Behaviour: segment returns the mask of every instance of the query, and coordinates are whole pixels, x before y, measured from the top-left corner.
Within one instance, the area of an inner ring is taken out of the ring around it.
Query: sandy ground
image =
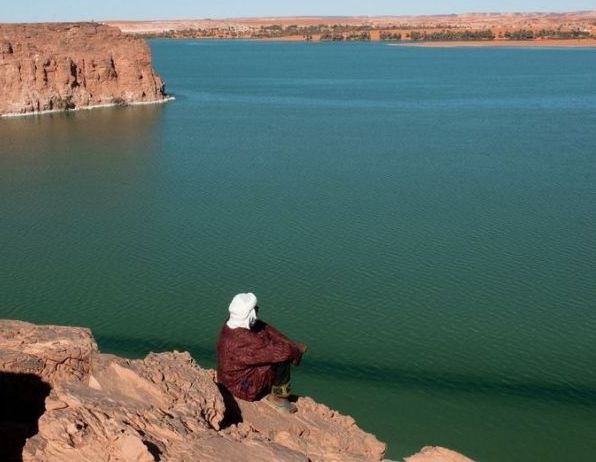
[[[126,33],[148,35],[172,32],[199,30],[210,32],[213,36],[209,37],[197,37],[198,39],[233,38],[272,41],[302,41],[306,39],[303,35],[272,37],[259,37],[262,33],[261,27],[276,25],[286,28],[291,25],[300,27],[320,25],[330,28],[335,25],[354,26],[368,26],[371,42],[380,40],[381,31],[400,34],[403,40],[394,44],[402,46],[435,47],[596,47],[596,10],[588,11],[557,13],[471,13],[456,15],[412,16],[344,16],[322,17],[318,16],[203,19],[140,21],[106,21],[105,24],[116,26]],[[413,31],[432,34],[441,31],[461,32],[466,31],[485,31],[490,29],[498,39],[490,41],[455,41],[409,42],[409,34]],[[565,32],[580,31],[591,34],[592,38],[582,39],[542,39],[519,41],[502,39],[507,33],[520,30],[531,30],[537,33],[544,30]],[[312,34],[312,41],[318,41],[321,34]]]
[[[472,47],[555,47],[559,48],[578,47],[596,47],[596,39],[558,39],[544,39],[540,40],[523,40],[519,41],[513,40],[472,41],[449,41],[417,42],[407,41],[390,43],[395,46],[427,47],[432,48]]]
[[[576,27],[587,30],[596,31],[596,10],[556,13],[470,13],[455,15],[401,16],[336,16],[266,17],[211,19],[165,20],[145,21],[130,21],[122,20],[104,21],[104,23],[118,27],[125,32],[148,33],[199,28],[224,28],[233,27],[239,29],[248,29],[277,24],[282,26],[295,25],[299,26],[340,24],[347,25],[370,25],[381,28],[396,26],[419,29],[433,28],[458,29],[466,28],[478,30],[485,28],[490,28],[497,32],[508,29],[555,29],[560,26],[567,27]]]
[[[509,47],[522,48],[533,48],[537,47],[542,48],[596,48],[596,39],[566,40],[546,40],[527,40],[523,41],[505,40],[481,41],[446,41],[418,42],[406,40],[395,42],[389,41],[383,42],[391,46],[406,47],[435,48],[458,48],[462,47],[477,48],[485,47],[488,48],[505,48]],[[239,40],[267,41],[272,42],[301,42],[305,41],[304,36],[286,36],[277,38],[243,38]],[[219,40],[216,38],[200,37],[194,40]],[[311,42],[318,42],[320,37],[316,34]]]

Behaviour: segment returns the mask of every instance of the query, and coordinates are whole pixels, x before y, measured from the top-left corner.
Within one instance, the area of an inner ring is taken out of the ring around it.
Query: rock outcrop
[[[440,447],[427,446],[415,455],[405,458],[404,462],[473,462],[472,460],[454,451]]]
[[[114,27],[93,23],[50,23],[46,24],[0,24],[0,115],[72,109],[105,105],[164,101],[166,97],[163,83],[152,67],[150,50],[145,41],[127,36]]]
[[[24,322],[2,320],[0,328],[0,460],[32,462],[92,462],[217,461],[358,462],[383,460],[386,445],[359,428],[351,417],[344,416],[309,398],[298,398],[298,412],[292,415],[281,413],[263,402],[247,402],[236,400],[216,384],[214,371],[199,367],[187,352],[151,353],[143,360],[130,360],[100,353],[89,329],[53,326],[38,326]],[[407,461],[431,461],[470,462],[467,458],[441,448],[425,448],[423,452]]]

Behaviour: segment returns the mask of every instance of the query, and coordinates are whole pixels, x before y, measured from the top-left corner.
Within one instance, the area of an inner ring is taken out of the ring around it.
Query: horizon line
[[[135,19],[117,18],[68,20],[60,21],[6,21],[0,22],[0,24],[32,24],[55,23],[65,23],[94,22],[98,23],[109,22],[151,22],[174,21],[234,21],[264,19],[283,19],[306,18],[401,18],[424,17],[451,16],[478,15],[544,15],[590,13],[596,13],[596,9],[585,10],[529,11],[469,11],[458,13],[435,13],[413,14],[387,14],[365,15],[311,15],[307,14],[303,15],[273,16],[249,16],[227,17],[213,17],[165,18]]]

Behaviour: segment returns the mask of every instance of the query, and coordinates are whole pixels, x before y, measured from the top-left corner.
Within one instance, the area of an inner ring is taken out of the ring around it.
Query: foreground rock
[[[283,414],[262,402],[251,403],[233,399],[214,382],[214,371],[200,368],[188,353],[171,352],[158,354],[152,353],[142,360],[130,360],[100,353],[88,329],[53,326],[38,326],[18,321],[0,321],[0,394],[3,398],[0,410],[0,460],[63,462],[135,461],[140,462],[167,461],[343,461],[380,461],[384,457],[385,445],[359,428],[351,417],[344,416],[308,398],[298,398],[298,412],[293,415]],[[441,448],[425,448],[422,454],[406,460],[413,462],[445,461],[465,462],[470,460]]]
[[[0,24],[0,115],[81,108],[101,105],[164,101],[165,97],[164,84],[152,67],[150,50],[145,41],[125,36],[117,28],[93,23],[77,23],[67,24],[58,23],[54,24]]]
[[[412,456],[405,458],[405,462],[473,462],[472,460],[454,451],[445,448],[428,446],[423,448],[420,452]]]

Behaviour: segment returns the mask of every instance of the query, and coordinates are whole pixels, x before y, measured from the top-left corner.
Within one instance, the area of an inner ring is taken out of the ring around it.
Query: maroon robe
[[[275,363],[291,362],[298,365],[300,361],[302,354],[298,345],[273,327],[261,321],[257,321],[255,325],[251,330],[242,328],[230,329],[226,324],[222,327],[217,344],[217,375],[219,383],[223,384],[235,397],[246,400],[253,401],[269,393],[275,376],[274,367]]]

